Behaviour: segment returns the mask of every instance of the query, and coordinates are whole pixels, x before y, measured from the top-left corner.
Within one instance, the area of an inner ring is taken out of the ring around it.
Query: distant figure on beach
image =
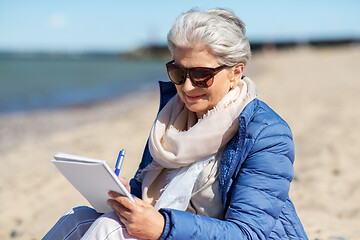
[[[90,207],[76,207],[65,214],[47,234],[43,239],[236,239],[308,239],[288,194],[293,175],[294,149],[292,134],[288,124],[267,105],[258,99],[255,83],[243,73],[251,55],[250,47],[243,23],[232,11],[216,8],[203,12],[193,9],[176,18],[168,35],[168,44],[173,59],[165,65],[171,82],[160,82],[161,93],[160,110],[152,127],[142,160],[134,178],[129,182],[122,177],[121,180],[136,198],[134,204],[127,198],[113,192],[109,193],[109,204],[114,211],[106,214],[98,213]]]

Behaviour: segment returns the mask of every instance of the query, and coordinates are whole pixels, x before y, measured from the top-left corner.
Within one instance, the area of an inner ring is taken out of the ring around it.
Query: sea
[[[165,65],[166,60],[158,59],[136,59],[112,56],[103,57],[93,56],[72,56],[48,57],[34,55],[18,56],[13,56],[9,55],[0,57],[0,114],[64,107],[90,103],[115,98],[129,94],[135,94],[150,90],[156,90],[158,80],[168,81]]]

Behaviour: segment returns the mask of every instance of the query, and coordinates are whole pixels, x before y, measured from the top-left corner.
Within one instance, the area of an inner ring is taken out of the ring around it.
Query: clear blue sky
[[[149,43],[165,43],[167,33],[174,18],[183,12],[193,7],[199,7],[201,11],[213,7],[222,7],[232,9],[246,24],[250,40],[305,40],[317,38],[323,38],[360,37],[360,0],[281,0],[277,1],[261,0],[203,0],[159,1],[85,0],[0,0],[0,50],[31,51],[92,51],[96,50],[113,51],[127,51]]]

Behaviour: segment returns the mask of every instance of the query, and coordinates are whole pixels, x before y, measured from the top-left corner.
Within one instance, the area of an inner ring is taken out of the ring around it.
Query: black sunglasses
[[[197,67],[191,68],[184,68],[174,64],[175,60],[172,60],[166,64],[167,71],[170,79],[174,84],[179,85],[184,84],[188,75],[190,79],[193,85],[194,85],[201,88],[205,88],[210,87],[213,83],[214,76],[223,69],[229,66],[225,65],[222,65],[216,68]]]

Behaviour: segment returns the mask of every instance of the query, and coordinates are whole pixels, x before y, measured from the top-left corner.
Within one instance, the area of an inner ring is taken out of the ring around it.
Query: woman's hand
[[[135,204],[129,199],[114,192],[109,192],[109,196],[113,199],[108,199],[108,204],[112,207],[122,223],[124,224],[126,228],[128,233],[133,236],[145,239],[159,239],[163,231],[165,224],[165,220],[163,216],[150,204],[145,202],[138,198],[134,198]]]

